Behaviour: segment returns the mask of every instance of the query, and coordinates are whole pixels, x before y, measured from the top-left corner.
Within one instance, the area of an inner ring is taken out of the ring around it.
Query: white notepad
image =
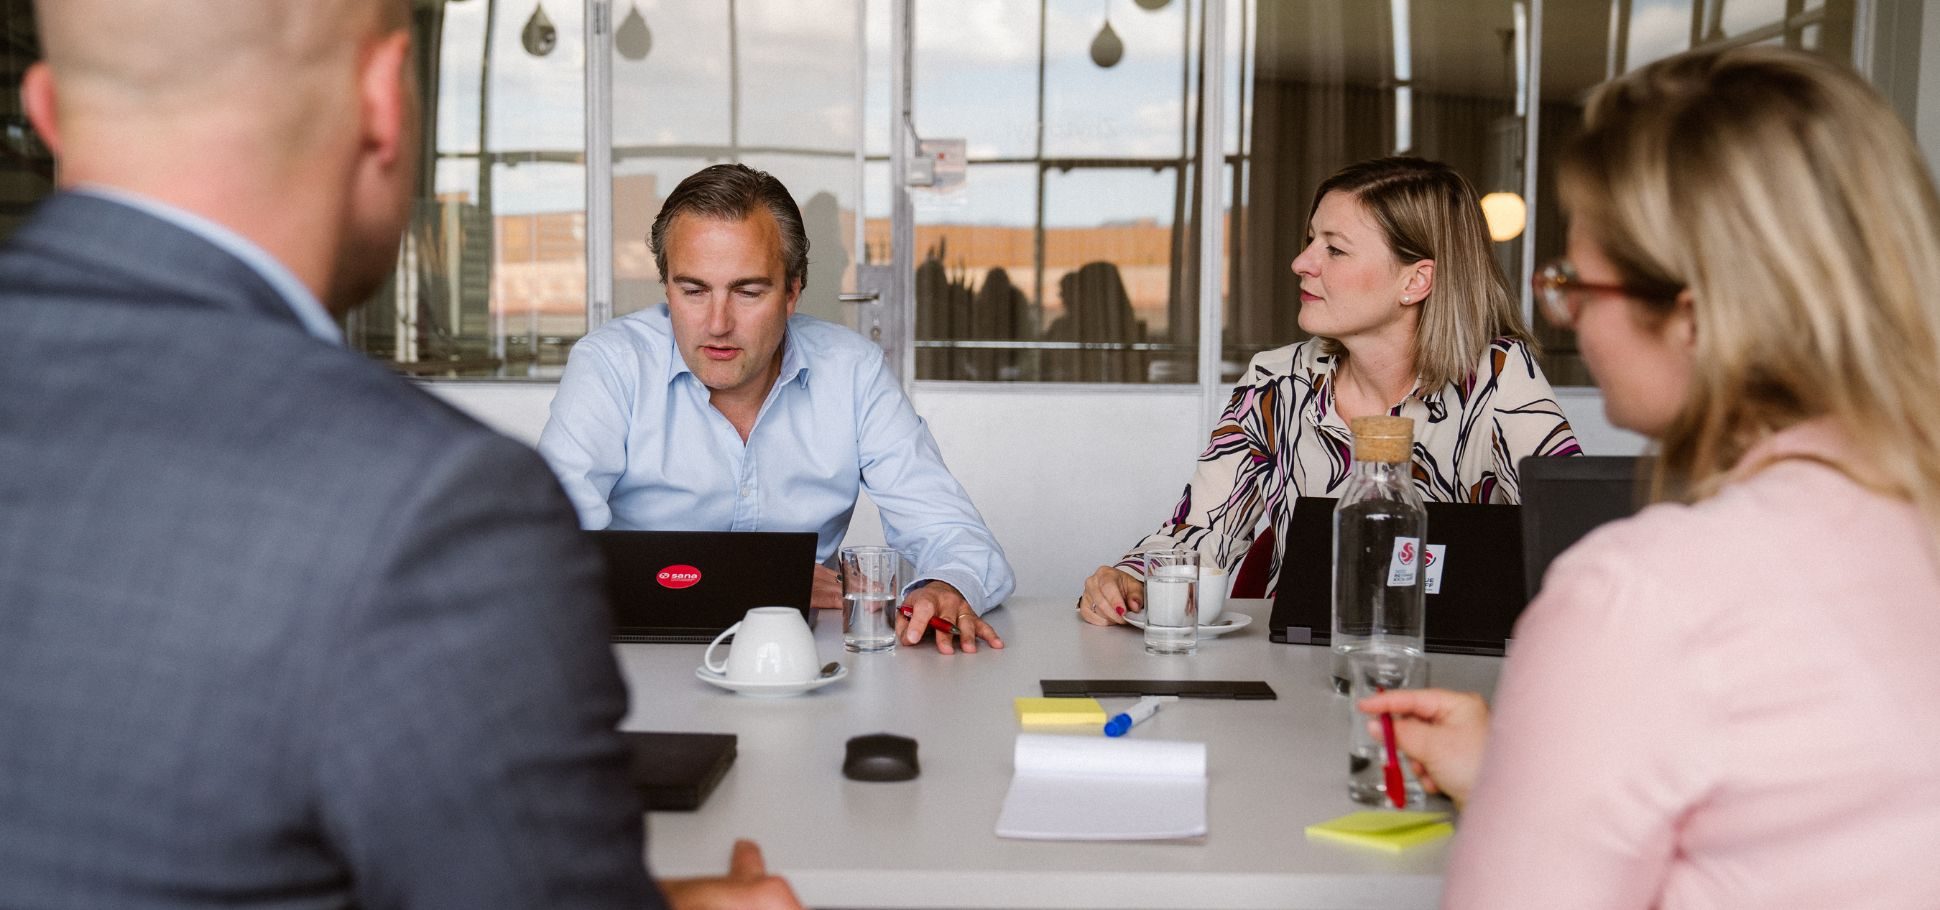
[[[1201,837],[1207,833],[1206,747],[1205,743],[1025,734],[1016,737],[1013,780],[995,828],[1000,837],[1053,840],[1119,840]]]

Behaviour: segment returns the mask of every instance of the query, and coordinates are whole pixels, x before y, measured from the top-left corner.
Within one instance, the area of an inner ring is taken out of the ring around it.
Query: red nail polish
[[[1121,605],[1117,610],[1118,615],[1124,615],[1126,609]]]

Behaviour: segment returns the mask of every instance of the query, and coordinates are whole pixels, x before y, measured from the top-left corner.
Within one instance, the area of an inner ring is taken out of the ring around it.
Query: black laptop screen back
[[[1524,549],[1525,593],[1533,600],[1553,560],[1599,525],[1633,515],[1643,500],[1641,480],[1649,462],[1635,457],[1604,456],[1561,458],[1530,456],[1519,462],[1520,489],[1523,501],[1522,537]]]
[[[708,642],[756,606],[789,606],[800,610],[812,621],[810,602],[817,535],[804,532],[721,532],[604,530],[587,532],[597,541],[605,560],[616,640],[638,642]]]
[[[1524,603],[1520,514],[1517,506],[1428,502],[1428,545],[1444,547],[1439,592],[1426,596],[1425,623],[1428,650],[1437,652],[1499,654]],[[1304,496],[1297,501],[1290,518],[1278,590],[1269,626],[1273,641],[1325,644],[1330,637],[1332,608],[1332,514],[1336,500]]]

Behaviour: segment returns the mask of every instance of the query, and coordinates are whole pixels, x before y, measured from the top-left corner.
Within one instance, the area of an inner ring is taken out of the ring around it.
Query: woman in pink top
[[[1362,710],[1395,712],[1400,742],[1434,784],[1465,806],[1444,896],[1456,908],[1932,907],[1940,904],[1940,698],[1940,440],[1940,202],[1908,132],[1857,75],[1821,59],[1770,47],[1692,53],[1650,65],[1598,91],[1561,169],[1562,200],[1573,216],[1567,258],[1538,274],[1538,290],[1551,317],[1575,326],[1613,422],[1659,439],[1659,504],[1593,534],[1557,561],[1519,625],[1492,717],[1478,696],[1438,691],[1395,693],[1364,700]]]

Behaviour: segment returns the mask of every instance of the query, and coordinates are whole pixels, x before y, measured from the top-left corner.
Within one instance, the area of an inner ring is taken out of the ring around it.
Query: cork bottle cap
[[[1354,460],[1389,463],[1403,463],[1410,460],[1413,438],[1413,419],[1386,415],[1355,418],[1349,423],[1353,436]]]

